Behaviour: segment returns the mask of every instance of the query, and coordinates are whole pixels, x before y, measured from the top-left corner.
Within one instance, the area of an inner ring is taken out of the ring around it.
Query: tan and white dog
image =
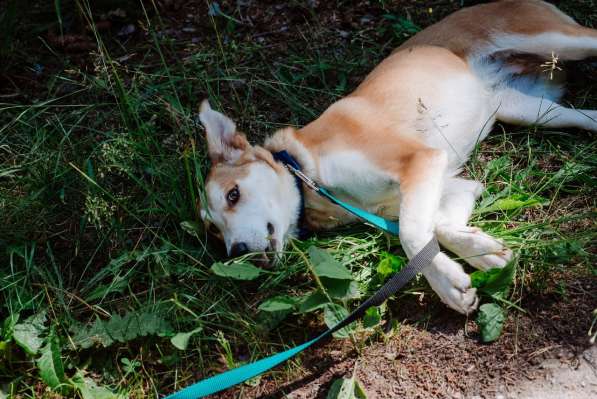
[[[581,26],[554,6],[538,0],[507,0],[462,9],[412,37],[374,69],[353,93],[331,105],[319,118],[300,129],[286,128],[278,131],[261,146],[251,146],[229,118],[213,110],[205,100],[199,117],[205,128],[212,167],[208,177],[203,217],[217,228],[229,254],[234,256],[249,252],[281,252],[287,238],[297,233],[301,193],[288,170],[272,158],[272,152],[287,150],[302,166],[304,173],[345,201],[388,218],[399,219],[401,243],[408,257],[412,257],[435,235],[442,246],[479,269],[503,267],[513,255],[502,243],[477,228],[467,226],[475,201],[483,189],[481,183],[457,177],[475,146],[487,136],[496,120],[521,125],[537,124],[552,128],[569,127],[597,131],[597,111],[572,109],[557,103],[562,91],[560,86],[542,74],[540,65],[556,56],[561,60],[577,60],[597,55],[597,31]],[[440,252],[423,274],[441,300],[457,311],[466,314],[475,309],[478,302],[475,290],[461,265]],[[310,229],[326,229],[354,221],[354,217],[309,190],[305,190],[305,221]]]

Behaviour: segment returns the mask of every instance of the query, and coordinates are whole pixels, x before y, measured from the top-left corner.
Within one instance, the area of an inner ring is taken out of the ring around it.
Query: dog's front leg
[[[439,206],[447,164],[447,156],[443,151],[432,149],[424,149],[416,152],[403,167],[400,174],[400,239],[403,247],[409,259],[416,255],[434,235],[434,222]],[[431,265],[427,266],[423,273],[431,286],[444,303],[461,313],[468,314],[476,308],[478,301],[475,289],[471,288],[470,278],[464,271],[461,265],[451,259],[441,251],[434,259]]]

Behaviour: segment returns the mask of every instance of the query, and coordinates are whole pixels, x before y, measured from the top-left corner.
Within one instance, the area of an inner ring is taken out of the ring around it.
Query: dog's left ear
[[[244,137],[236,132],[236,125],[231,119],[219,112],[213,110],[209,104],[208,100],[204,100],[201,106],[199,118],[206,130],[208,150],[212,163],[225,162],[233,162],[239,159],[248,144]]]

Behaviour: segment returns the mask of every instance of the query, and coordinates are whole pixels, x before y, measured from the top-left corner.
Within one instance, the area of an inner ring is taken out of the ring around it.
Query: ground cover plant
[[[284,124],[304,125],[336,99],[350,92],[375,64],[416,31],[470,2],[398,1],[318,2],[85,1],[21,2],[10,0],[0,4],[0,397],[33,398],[145,398],[171,392],[192,382],[305,341],[357,305],[406,262],[397,239],[361,224],[289,243],[282,261],[273,269],[258,269],[247,259],[225,260],[223,250],[204,228],[198,214],[207,162],[203,132],[194,119],[201,101],[208,96],[213,106],[231,115],[254,143]],[[371,397],[466,395],[493,393],[514,382],[542,357],[557,353],[579,353],[593,339],[597,296],[595,257],[595,177],[597,173],[596,140],[590,132],[497,125],[489,139],[477,148],[465,172],[486,184],[472,222],[505,241],[517,252],[517,260],[499,273],[473,273],[473,280],[483,297],[480,311],[469,320],[445,308],[421,277],[385,305],[369,311],[362,322],[338,332],[332,342],[293,360],[272,372],[225,393],[221,397],[280,397],[293,390],[307,397]],[[565,100],[574,107],[597,108],[597,66],[588,62],[569,66],[570,91]],[[571,0],[557,4],[586,26],[597,25],[597,7],[592,0]],[[544,66],[555,70],[563,66],[557,63]]]

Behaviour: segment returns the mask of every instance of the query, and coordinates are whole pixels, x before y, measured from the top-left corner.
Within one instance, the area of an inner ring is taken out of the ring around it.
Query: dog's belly
[[[419,138],[428,146],[444,150],[448,156],[449,164],[448,169],[450,173],[455,173],[466,163],[475,146],[487,136],[495,121],[495,113],[500,104],[494,104],[493,95],[476,76],[470,73],[461,73],[448,77],[439,84],[439,88],[432,93],[418,93],[417,117],[412,123]]]

